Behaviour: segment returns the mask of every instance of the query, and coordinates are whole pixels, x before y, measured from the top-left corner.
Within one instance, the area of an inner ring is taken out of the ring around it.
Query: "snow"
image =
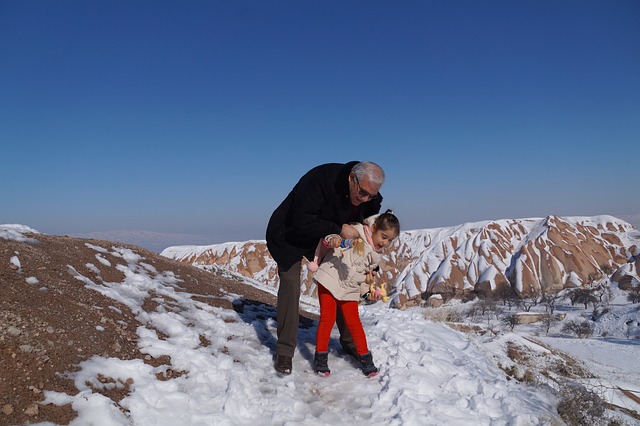
[[[98,261],[102,264],[108,267],[112,266],[111,265],[111,263],[106,259],[99,254],[96,254],[95,256]]]
[[[21,263],[18,256],[15,255],[10,258],[10,264],[14,266],[18,269],[22,268],[21,267]]]
[[[629,372],[629,366],[637,367],[640,363],[640,343],[636,340],[602,339],[583,339],[547,338],[542,340],[560,350],[586,362],[590,366],[590,371],[596,374],[597,378],[587,380],[587,387],[601,396],[617,405],[636,410],[640,409],[640,404],[630,405],[629,399],[622,399],[616,390],[623,389],[633,391],[636,395],[640,395],[640,383],[637,372]]]
[[[128,361],[96,356],[80,364],[80,371],[71,374],[80,393],[74,396],[47,391],[45,403],[70,404],[80,412],[75,424],[86,424],[97,418],[108,419],[104,424],[169,425],[194,424],[329,424],[346,421],[371,424],[482,424],[524,425],[539,424],[554,418],[554,400],[550,395],[509,382],[485,354],[464,335],[439,324],[426,321],[419,310],[391,311],[382,303],[364,308],[362,318],[381,373],[372,380],[364,377],[350,360],[337,354],[335,340],[329,357],[333,375],[325,378],[314,375],[311,370],[315,328],[301,330],[299,347],[294,362],[294,374],[286,377],[278,377],[271,367],[275,325],[273,319],[261,320],[265,307],[245,308],[244,315],[192,301],[189,295],[174,294],[182,312],[158,312],[150,315],[147,324],[138,329],[140,350],[154,357],[171,356],[171,370],[185,372],[181,377],[161,382],[156,376],[166,372],[167,367],[154,368],[139,360]],[[123,386],[128,382],[132,392],[119,404],[129,411],[126,418],[110,402],[92,390],[104,387]],[[157,290],[166,285],[161,278],[153,278]],[[209,347],[200,346],[200,335],[210,341]],[[115,383],[104,384],[100,376],[113,378]],[[156,331],[167,336],[161,339]]]
[[[29,227],[24,225],[14,224],[0,224],[0,237],[9,240],[13,240],[21,242],[26,242],[33,243],[37,240],[25,236],[26,233],[38,234],[39,232]]]
[[[103,425],[319,425],[343,423],[377,425],[518,425],[561,424],[555,409],[557,401],[550,391],[511,380],[498,368],[496,360],[506,357],[499,347],[506,339],[516,340],[525,345],[535,346],[518,333],[501,334],[492,340],[473,337],[427,319],[423,308],[391,309],[382,302],[361,306],[360,311],[369,344],[380,372],[375,378],[364,378],[353,361],[340,353],[337,332],[332,335],[329,360],[332,376],[321,377],[312,373],[312,364],[316,327],[300,328],[292,375],[279,377],[271,366],[276,336],[275,310],[269,306],[250,303],[236,310],[212,307],[180,289],[181,278],[170,271],[157,271],[132,250],[114,246],[110,251],[95,247],[103,259],[124,259],[128,264],[116,266],[126,276],[122,282],[107,282],[100,277],[96,282],[69,266],[71,274],[86,286],[128,306],[142,324],[137,330],[139,350],[150,357],[170,356],[170,365],[152,366],[138,359],[128,360],[95,356],[81,363],[76,371],[66,373],[75,383],[78,394],[46,391],[44,404],[71,404],[79,415],[70,425],[98,424]],[[640,392],[640,372],[636,371],[640,360],[640,341],[627,339],[620,335],[618,322],[612,320],[598,325],[609,332],[610,338],[581,340],[553,337],[539,338],[550,345],[573,354],[607,377],[606,390],[618,387]],[[129,389],[128,395],[117,404],[96,391],[113,387]],[[151,297],[159,303],[155,312],[145,312],[142,307],[146,299]],[[637,318],[638,310],[632,307],[625,311],[627,316]],[[241,296],[228,293],[229,300],[238,302]],[[110,325],[96,324],[97,329],[106,329]],[[620,396],[614,392],[608,398],[616,400]]]

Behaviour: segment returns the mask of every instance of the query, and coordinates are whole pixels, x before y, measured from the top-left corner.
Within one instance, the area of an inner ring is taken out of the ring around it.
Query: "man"
[[[371,162],[353,162],[343,164],[333,163],[317,166],[305,174],[271,216],[266,233],[267,246],[278,267],[278,273],[280,281],[277,300],[277,335],[275,370],[282,374],[290,374],[292,369],[292,361],[297,341],[298,322],[299,318],[300,278],[302,256],[312,261],[316,246],[320,239],[330,234],[340,234],[343,239],[358,237],[357,229],[348,223],[355,222],[362,222],[364,218],[380,212],[382,197],[378,192],[384,182],[385,176],[381,167]],[[340,314],[336,320],[341,336],[340,341],[343,348],[348,354],[356,355],[355,346]]]

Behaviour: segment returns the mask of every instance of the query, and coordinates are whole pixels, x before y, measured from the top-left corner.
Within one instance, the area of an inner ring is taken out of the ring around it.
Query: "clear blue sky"
[[[378,162],[387,172],[384,207],[394,208],[405,229],[438,227],[488,219],[608,214],[640,220],[640,1],[237,1],[97,1],[0,0],[0,223],[20,223],[51,234],[129,229],[214,235],[225,241],[262,238],[269,215],[305,171],[320,163],[358,159]]]

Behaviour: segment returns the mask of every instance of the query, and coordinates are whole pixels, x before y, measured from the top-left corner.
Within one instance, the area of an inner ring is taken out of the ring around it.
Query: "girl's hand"
[[[365,300],[375,302],[381,300],[382,298],[381,294],[378,294],[380,293],[373,291],[371,291],[366,294]]]
[[[334,236],[336,237],[332,237],[329,242],[330,247],[335,249],[336,248],[340,247],[342,240],[339,236]]]

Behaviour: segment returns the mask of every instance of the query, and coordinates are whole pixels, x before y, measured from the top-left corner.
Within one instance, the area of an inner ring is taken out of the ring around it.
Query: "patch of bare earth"
[[[143,262],[153,266],[158,272],[172,271],[179,280],[178,285],[183,291],[197,295],[198,300],[217,307],[234,308],[227,294],[239,294],[244,299],[274,305],[274,297],[237,281],[220,277],[185,264],[170,260],[142,248],[119,243],[35,234],[30,236],[36,243],[19,242],[0,238],[0,425],[11,425],[49,421],[58,424],[67,424],[77,416],[70,406],[57,407],[51,404],[42,404],[45,391],[56,391],[74,395],[78,392],[73,382],[65,373],[77,371],[77,365],[93,356],[114,357],[127,360],[137,358],[155,366],[170,363],[167,357],[154,359],[138,351],[136,329],[140,324],[128,307],[87,287],[72,275],[69,266],[95,282],[122,283],[125,275],[115,267],[119,264],[126,265],[125,260],[106,254],[99,254],[110,262],[101,262],[96,256],[99,252],[85,244],[101,247],[112,253],[115,247],[129,248],[144,258]],[[108,391],[99,390],[115,401],[119,401],[127,395],[130,383],[124,382]],[[158,304],[152,299],[157,296],[150,293],[143,307],[152,312]],[[167,369],[165,380],[183,373]],[[20,267],[10,260],[15,256],[19,259]]]

